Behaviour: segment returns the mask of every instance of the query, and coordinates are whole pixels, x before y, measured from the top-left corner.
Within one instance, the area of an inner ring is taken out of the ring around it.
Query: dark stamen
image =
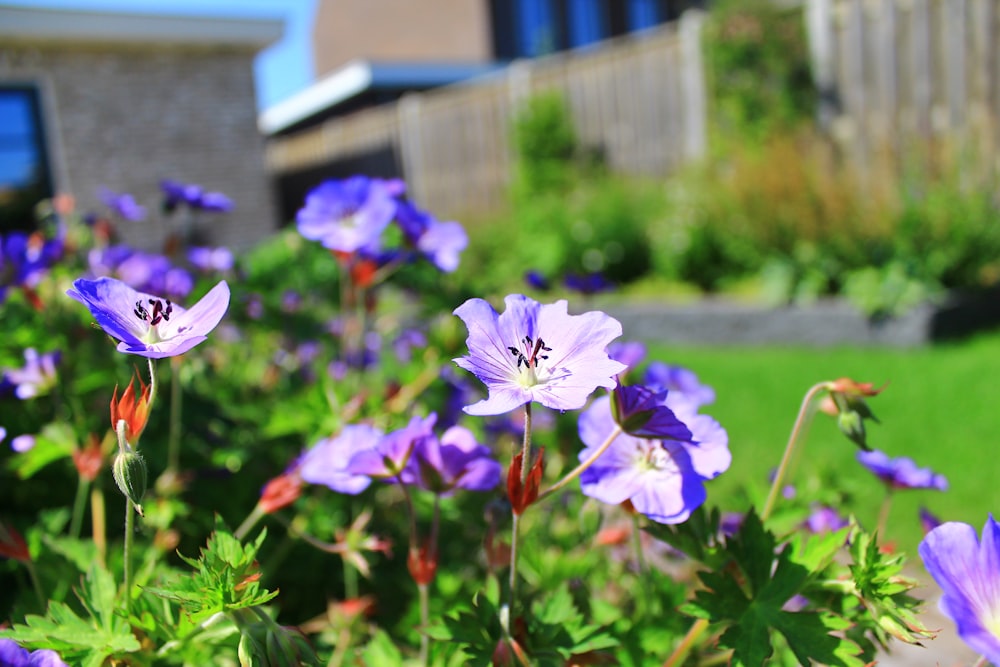
[[[149,314],[147,310],[142,305],[141,301],[137,301],[135,305],[134,311],[133,311],[137,318],[141,320],[145,320],[149,319]]]
[[[519,369],[522,363],[528,368],[532,368],[536,366],[539,359],[548,359],[548,355],[539,355],[540,351],[548,352],[553,350],[545,345],[544,340],[540,338],[534,342],[531,337],[526,335],[523,340],[526,346],[526,351],[529,351],[530,357],[525,355],[525,353],[513,346],[509,346],[508,349],[517,359],[517,368]]]

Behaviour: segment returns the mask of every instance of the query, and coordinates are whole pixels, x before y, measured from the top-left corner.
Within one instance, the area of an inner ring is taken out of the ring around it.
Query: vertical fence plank
[[[682,98],[686,103],[683,111],[685,136],[684,147],[685,155],[689,158],[699,158],[705,155],[707,143],[707,106],[701,46],[702,27],[704,22],[704,16],[701,12],[692,11],[684,14],[680,22],[680,31],[682,58],[680,64],[682,71]]]

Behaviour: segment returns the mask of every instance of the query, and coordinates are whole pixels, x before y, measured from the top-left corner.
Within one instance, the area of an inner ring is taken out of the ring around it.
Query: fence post
[[[403,178],[407,184],[408,195],[413,200],[419,202],[421,206],[428,206],[429,194],[426,190],[421,125],[421,101],[419,93],[407,93],[397,103],[398,118],[397,122],[398,134],[397,140],[398,156]]]
[[[705,75],[701,44],[702,28],[705,18],[704,12],[696,10],[688,10],[681,16],[679,30],[681,41],[682,64],[681,81],[685,108],[684,115],[684,153],[688,159],[697,159],[705,156],[707,144],[707,109]]]
[[[832,0],[807,0],[805,17],[813,77],[819,99],[817,113],[819,126],[825,131],[829,131],[834,120],[840,111],[840,104],[836,88],[835,73],[835,61],[832,7]]]

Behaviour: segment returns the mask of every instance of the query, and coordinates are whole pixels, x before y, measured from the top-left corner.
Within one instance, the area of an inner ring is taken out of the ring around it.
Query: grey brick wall
[[[35,83],[40,89],[50,155],[57,191],[73,193],[81,210],[102,210],[97,194],[100,186],[132,194],[149,209],[147,221],[118,225],[124,241],[150,250],[158,249],[172,228],[159,211],[161,178],[171,178],[225,193],[236,202],[234,212],[203,216],[197,229],[207,234],[212,242],[245,249],[276,229],[277,221],[271,188],[265,172],[262,137],[258,134],[252,64],[254,54],[251,49],[117,45],[106,49],[84,44],[0,44],[0,83]]]

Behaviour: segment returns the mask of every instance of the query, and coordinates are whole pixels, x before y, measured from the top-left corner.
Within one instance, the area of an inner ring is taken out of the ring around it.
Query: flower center
[[[155,299],[151,298],[147,300],[150,309],[146,308],[141,300],[136,301],[133,312],[138,319],[149,322],[149,331],[151,336],[154,340],[149,342],[155,342],[159,340],[159,331],[155,328],[159,323],[168,321],[173,309],[172,303],[168,300]]]
[[[672,469],[676,467],[670,452],[657,442],[650,442],[637,446],[637,460],[639,467],[645,470],[653,470],[660,471],[668,469]]]
[[[536,372],[539,366],[539,361],[549,359],[548,355],[542,353],[552,351],[552,348],[546,346],[544,342],[540,337],[536,340],[527,335],[522,339],[523,349],[513,346],[507,348],[517,360],[517,369],[521,370],[520,379],[522,386],[529,387],[538,384],[538,379]]]

